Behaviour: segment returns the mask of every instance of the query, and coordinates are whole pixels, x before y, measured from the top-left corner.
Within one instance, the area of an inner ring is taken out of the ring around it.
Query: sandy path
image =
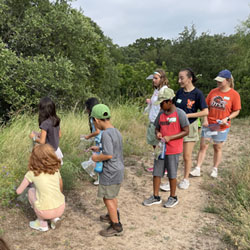
[[[206,213],[203,211],[209,199],[209,194],[202,187],[203,183],[210,180],[209,174],[212,161],[211,149],[209,150],[203,169],[203,176],[199,178],[192,178],[190,188],[186,190],[177,189],[177,194],[179,199],[179,203],[176,207],[168,209],[160,205],[156,205],[149,207],[142,206],[142,201],[152,193],[152,175],[143,169],[152,163],[152,159],[141,159],[137,157],[133,157],[127,160],[125,174],[125,179],[118,198],[121,216],[121,221],[124,228],[124,235],[119,237],[104,238],[98,235],[99,231],[108,225],[99,221],[99,214],[107,213],[101,199],[96,197],[97,188],[89,182],[84,183],[76,190],[70,192],[67,196],[67,208],[63,218],[62,226],[56,230],[50,230],[44,233],[29,229],[28,224],[29,220],[34,219],[34,215],[30,209],[23,211],[19,208],[7,209],[0,209],[0,229],[5,233],[5,237],[8,241],[13,249],[37,250],[54,249],[94,249],[112,250],[127,249],[220,249],[229,249],[219,238],[218,234],[211,230],[211,227],[219,225],[219,219],[213,214]],[[230,146],[235,138],[231,132],[227,142],[228,147],[225,147],[224,160],[232,156]],[[178,180],[181,179],[183,168],[182,160],[179,165],[179,173]],[[167,199],[169,192],[160,192],[164,203]],[[222,166],[226,167],[223,160]],[[163,181],[167,181],[165,177]]]

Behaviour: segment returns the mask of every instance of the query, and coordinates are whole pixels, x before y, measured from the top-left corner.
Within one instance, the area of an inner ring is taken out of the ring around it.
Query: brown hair
[[[10,250],[10,249],[6,243],[1,237],[0,239],[0,250]]]
[[[33,172],[35,176],[39,176],[41,172],[42,173],[47,173],[53,175],[61,166],[61,162],[56,155],[53,147],[48,144],[41,144],[34,147],[31,154],[28,165],[28,169]]]
[[[169,82],[166,76],[166,74],[164,70],[162,69],[157,69],[155,72],[159,73],[160,79],[160,83],[158,89],[160,89],[165,85],[169,87]],[[154,85],[153,86],[154,88]]]

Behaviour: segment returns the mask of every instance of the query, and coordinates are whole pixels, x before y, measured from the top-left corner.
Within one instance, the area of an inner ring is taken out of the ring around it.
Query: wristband
[[[227,117],[227,121],[230,121],[231,120],[230,117]]]

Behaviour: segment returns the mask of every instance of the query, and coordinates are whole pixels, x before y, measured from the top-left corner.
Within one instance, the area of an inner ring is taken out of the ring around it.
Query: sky
[[[113,43],[122,46],[126,46],[136,41],[136,39],[150,37],[168,39],[172,40],[178,38],[180,33],[183,31],[185,26],[190,28],[193,24],[199,36],[203,31],[212,34],[223,34],[227,35],[234,34],[237,26],[247,19],[250,14],[250,0],[160,0],[74,0],[70,3],[73,8],[82,9],[84,15],[90,17],[99,26],[106,36],[112,39]]]

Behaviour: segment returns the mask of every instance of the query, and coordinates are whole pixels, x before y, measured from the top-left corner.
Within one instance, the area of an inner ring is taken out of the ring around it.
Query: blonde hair
[[[160,89],[164,86],[168,86],[169,88],[169,82],[166,76],[166,74],[164,70],[162,69],[157,69],[155,72],[159,74],[156,74],[160,76],[160,83],[158,89]],[[153,86],[154,88],[154,85]]]
[[[231,74],[231,78],[226,79],[229,83],[230,88],[233,88],[234,90],[234,79],[232,75]]]
[[[47,173],[53,175],[61,166],[61,162],[56,155],[53,147],[48,144],[41,144],[34,147],[31,154],[28,165],[28,169],[33,172],[35,176],[39,176],[42,173]]]

